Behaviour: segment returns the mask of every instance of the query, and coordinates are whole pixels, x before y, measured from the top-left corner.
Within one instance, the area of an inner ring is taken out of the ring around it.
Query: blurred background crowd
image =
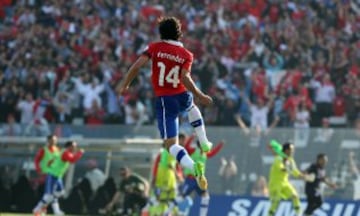
[[[193,77],[199,87],[214,97],[216,106],[204,109],[206,124],[219,125],[237,125],[236,115],[247,125],[259,125],[266,127],[275,119],[278,126],[310,127],[325,124],[334,116],[342,118],[343,125],[352,125],[359,116],[360,102],[360,18],[360,2],[355,0],[290,0],[286,1],[272,0],[220,0],[216,1],[194,0],[165,1],[161,0],[70,0],[1,0],[0,8],[0,122],[7,122],[11,127],[2,128],[2,132],[9,135],[27,133],[35,127],[46,132],[48,123],[105,124],[117,123],[142,125],[154,123],[153,96],[149,82],[150,68],[144,69],[126,96],[118,96],[114,88],[131,64],[150,41],[157,40],[157,18],[163,15],[174,15],[182,20],[185,46],[194,53],[195,61],[192,70]],[[19,122],[26,128],[16,127]]]

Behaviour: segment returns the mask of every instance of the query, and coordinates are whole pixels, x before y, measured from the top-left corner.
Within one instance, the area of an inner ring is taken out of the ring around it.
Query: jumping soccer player
[[[63,175],[65,174],[67,170],[70,165],[70,163],[74,163],[78,161],[82,156],[84,151],[81,149],[77,151],[77,143],[74,141],[68,141],[65,145],[65,149],[61,151],[61,153],[50,161],[49,167],[47,171],[48,174],[46,178],[45,190],[43,198],[39,202],[33,211],[36,216],[42,215],[44,209],[51,203],[56,199],[60,198],[64,193],[64,188],[62,180]]]
[[[184,45],[179,40],[182,35],[180,21],[173,17],[166,17],[159,20],[159,29],[161,41],[149,44],[143,53],[131,67],[126,76],[119,86],[118,91],[122,95],[129,87],[132,81],[137,75],[141,67],[151,60],[152,62],[152,73],[151,77],[152,83],[156,97],[156,107],[158,126],[166,148],[175,159],[184,167],[193,170],[200,188],[206,190],[208,185],[204,173],[204,165],[198,161],[194,162],[183,147],[178,144],[178,130],[179,126],[178,119],[179,114],[183,112],[188,112],[189,120],[195,131],[200,141],[202,150],[205,152],[211,151],[212,143],[208,141],[205,130],[204,122],[200,111],[193,101],[193,94],[203,105],[210,105],[212,101],[211,97],[205,94],[200,90],[196,86],[190,75],[191,68],[193,61],[193,54],[182,46]]]
[[[271,167],[269,181],[269,192],[270,197],[271,205],[269,212],[269,216],[275,215],[276,211],[281,200],[287,200],[292,199],[293,207],[297,215],[300,215],[300,200],[297,192],[293,186],[288,180],[289,174],[291,174],[296,177],[300,178],[304,178],[304,175],[299,171],[293,158],[294,150],[294,145],[290,143],[285,143],[282,147],[282,156],[280,155],[276,156],[274,161]]]
[[[185,181],[182,187],[182,196],[186,198],[186,197],[191,195],[194,191],[198,194],[197,195],[201,196],[201,205],[200,209],[199,216],[207,216],[208,208],[210,199],[208,191],[202,189],[196,184],[196,180],[194,178],[194,173],[189,169],[184,169],[185,179]],[[215,156],[222,148],[224,144],[225,143],[221,142],[214,147],[210,152],[204,152],[200,146],[199,142],[197,142],[197,148],[195,148],[191,147],[189,141],[185,147],[195,162],[196,161],[200,161],[204,164],[206,164],[207,159]]]
[[[307,174],[311,174],[315,176],[315,178],[313,182],[306,182],[305,188],[305,192],[307,197],[307,203],[308,201],[307,207],[305,211],[305,216],[311,216],[315,210],[321,206],[323,202],[323,200],[320,189],[320,183],[323,182],[331,188],[335,189],[336,185],[328,180],[326,177],[325,167],[328,161],[327,155],[323,154],[318,154],[317,157],[316,162],[310,165],[310,166],[306,171]]]
[[[57,136],[53,135],[49,135],[47,138],[47,145],[40,149],[36,154],[34,162],[36,170],[39,174],[42,174],[46,175],[48,174],[49,166],[50,162],[56,157],[60,156],[60,151],[57,145]],[[59,199],[55,198],[51,204],[53,211],[55,215],[63,215],[63,213],[60,209],[59,205],[58,200]],[[46,212],[46,209],[42,210]]]

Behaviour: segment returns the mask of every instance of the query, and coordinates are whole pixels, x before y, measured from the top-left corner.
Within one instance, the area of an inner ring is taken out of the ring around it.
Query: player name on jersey
[[[176,56],[171,54],[162,52],[158,52],[157,55],[158,58],[164,58],[178,63],[183,64],[185,61],[186,60],[182,58],[177,55]]]

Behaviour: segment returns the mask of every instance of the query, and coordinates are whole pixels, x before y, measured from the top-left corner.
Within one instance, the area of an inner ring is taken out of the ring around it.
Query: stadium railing
[[[71,137],[73,138],[59,138],[58,142],[60,146],[68,140],[75,140],[78,144],[79,148],[83,148],[85,150],[84,159],[80,166],[86,164],[86,159],[97,159],[100,168],[102,167],[106,176],[110,176],[116,172],[116,168],[123,166],[130,166],[144,175],[148,175],[150,178],[151,173],[150,173],[152,162],[162,145],[162,140],[158,139],[144,138],[114,139],[94,138]],[[0,138],[0,165],[17,164],[17,170],[22,170],[29,178],[35,170],[33,160],[38,149],[46,145],[46,138],[42,137],[11,137],[5,136]],[[71,188],[74,182],[75,170],[77,164],[71,166],[66,176],[65,184],[68,191]],[[83,166],[82,172],[76,172],[80,178],[86,171]]]

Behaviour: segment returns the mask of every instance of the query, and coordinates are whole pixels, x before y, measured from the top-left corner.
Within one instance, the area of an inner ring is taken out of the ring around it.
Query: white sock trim
[[[188,113],[188,117],[190,124],[194,122],[198,121],[202,122],[200,124],[196,126],[192,125],[199,140],[201,144],[209,142],[207,138],[204,121],[201,113],[199,109],[196,105],[194,105],[189,109]]]
[[[181,165],[186,168],[193,169],[194,167],[194,162],[188,154],[184,147],[183,147],[178,144],[173,144],[175,145],[170,146],[169,150],[170,154],[178,160],[178,156],[179,152],[184,151],[185,154],[182,157],[179,162],[180,162]]]

